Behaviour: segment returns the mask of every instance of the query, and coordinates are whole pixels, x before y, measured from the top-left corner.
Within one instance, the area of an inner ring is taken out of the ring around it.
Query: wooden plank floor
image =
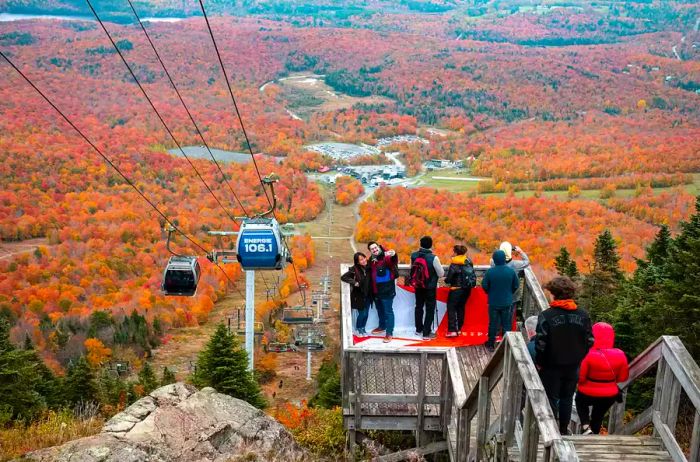
[[[653,462],[671,462],[672,458],[667,451],[663,449],[660,438],[645,436],[621,436],[617,435],[607,436],[600,436],[596,435],[584,436],[578,435],[574,436],[564,436],[564,439],[574,443],[580,462],[606,462],[610,461],[621,462],[630,461]],[[516,448],[510,448],[508,461],[513,462],[519,462],[520,458]],[[543,460],[543,447],[540,443],[537,460]]]

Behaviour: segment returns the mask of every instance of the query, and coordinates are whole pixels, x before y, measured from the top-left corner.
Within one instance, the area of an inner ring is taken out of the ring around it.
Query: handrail
[[[484,370],[479,381],[471,391],[465,402],[464,408],[467,409],[467,420],[476,415],[477,419],[476,460],[481,460],[487,440],[495,439],[497,456],[515,443],[520,450],[520,460],[534,460],[537,454],[540,436],[543,442],[546,460],[569,461],[578,461],[573,444],[563,440],[558,429],[558,424],[551,410],[544,388],[530,356],[522,334],[518,332],[508,332]],[[492,391],[501,379],[504,383],[504,395],[509,399],[502,399],[500,405],[500,416],[493,428],[489,428],[489,409],[492,405]],[[520,435],[516,434],[516,422],[521,411],[522,388],[525,392],[524,415],[523,427]]]
[[[619,385],[623,393],[623,401],[613,406],[610,413],[609,430],[611,434],[634,434],[651,424],[662,441],[663,445],[675,462],[683,462],[700,460],[700,369],[678,337],[672,336],[661,336],[631,362],[629,379]],[[626,395],[629,387],[656,365],[657,367],[655,390],[652,405],[643,411],[628,423],[623,424],[626,407]],[[690,459],[686,458],[674,436],[680,401],[681,389],[685,392],[695,409],[695,418],[690,449]]]

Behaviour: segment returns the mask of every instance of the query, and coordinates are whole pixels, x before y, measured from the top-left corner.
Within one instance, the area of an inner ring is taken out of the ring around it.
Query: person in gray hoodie
[[[484,346],[490,351],[494,351],[495,347],[495,340],[498,333],[502,328],[503,334],[511,330],[513,314],[512,308],[513,304],[513,295],[517,290],[519,286],[519,281],[515,270],[506,265],[506,254],[503,250],[498,250],[493,253],[492,259],[494,266],[488,269],[482,281],[482,287],[488,296],[489,323],[488,332],[488,339]]]
[[[521,280],[524,276],[524,270],[531,264],[528,255],[517,245],[513,245],[507,241],[503,241],[498,248],[506,254],[506,265],[513,269]],[[524,283],[521,282],[519,288],[513,296],[513,308],[520,316],[519,308],[521,304],[523,293]],[[513,255],[520,257],[520,259],[513,259]],[[493,260],[489,263],[494,266]]]

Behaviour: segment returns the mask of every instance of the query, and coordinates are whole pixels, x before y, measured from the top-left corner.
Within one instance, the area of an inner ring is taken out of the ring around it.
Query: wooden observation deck
[[[354,344],[349,284],[341,284],[342,398],[344,425],[349,434],[348,460],[353,460],[357,443],[364,430],[401,430],[415,432],[416,448],[379,456],[378,461],[400,461],[419,454],[425,455],[446,451],[451,461],[649,461],[700,462],[700,369],[677,337],[663,336],[630,363],[630,379],[621,386],[625,395],[630,386],[648,372],[656,368],[656,384],[652,406],[625,422],[626,402],[617,403],[612,407],[608,424],[609,436],[561,436],[539,377],[527,350],[525,340],[521,332],[509,332],[494,354],[481,346],[463,347],[402,346],[391,348],[362,343]],[[524,271],[523,318],[536,314],[549,307],[546,298],[532,270],[528,268]],[[681,392],[685,393],[694,411],[692,435],[682,448],[676,438],[676,428]],[[578,430],[575,408],[571,428]],[[409,266],[401,264],[400,273],[406,276]],[[480,278],[488,267],[475,267]],[[646,436],[637,435],[647,427],[651,427]],[[343,263],[341,274],[350,266]]]

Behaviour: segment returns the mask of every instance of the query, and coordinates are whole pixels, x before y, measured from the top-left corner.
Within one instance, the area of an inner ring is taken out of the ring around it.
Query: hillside
[[[323,420],[304,406],[323,384],[304,380],[306,352],[263,353],[262,343],[294,343],[294,330],[280,322],[284,307],[303,304],[302,284],[309,294],[368,241],[377,240],[397,250],[403,263],[425,233],[434,236],[436,253],[447,262],[454,243],[465,243],[476,264],[485,264],[500,242],[508,239],[528,252],[537,275],[545,281],[559,270],[557,257],[564,247],[582,274],[594,273],[596,248],[607,231],[619,257],[620,276],[631,281],[645,268],[648,248],[662,233],[681,234],[700,193],[700,12],[696,2],[599,2],[451,1],[287,2],[204,2],[228,77],[226,82],[198,3],[166,0],[134,2],[140,17],[169,17],[174,22],[146,22],[147,39],[125,2],[97,1],[96,7],[114,41],[114,47],[83,1],[0,0],[0,51],[65,114],[112,163],[112,167],[72,129],[4,59],[0,58],[0,329],[7,332],[6,352],[30,362],[33,398],[22,409],[0,400],[0,427],[18,429],[79,403],[68,395],[78,370],[91,375],[99,418],[107,418],[149,393],[153,365],[159,377],[174,368],[178,380],[187,380],[218,322],[228,322],[244,301],[244,276],[239,264],[211,265],[205,254],[219,244],[209,230],[238,230],[240,216],[263,213],[269,205],[260,177],[278,175],[276,219],[289,225],[294,263],[279,273],[258,272],[256,321],[262,322],[255,372],[267,400],[291,427],[306,418]],[[196,297],[166,297],[159,288],[168,256],[166,222],[178,226],[171,251],[197,256],[203,272]],[[338,280],[331,280],[325,353],[315,354],[311,370],[323,382],[337,379]],[[150,37],[190,113],[184,109],[149,41]],[[63,19],[19,18],[19,14],[71,16]],[[221,157],[219,167],[210,161],[205,142]],[[197,154],[184,159],[177,145]],[[121,56],[135,73],[137,86]]]

